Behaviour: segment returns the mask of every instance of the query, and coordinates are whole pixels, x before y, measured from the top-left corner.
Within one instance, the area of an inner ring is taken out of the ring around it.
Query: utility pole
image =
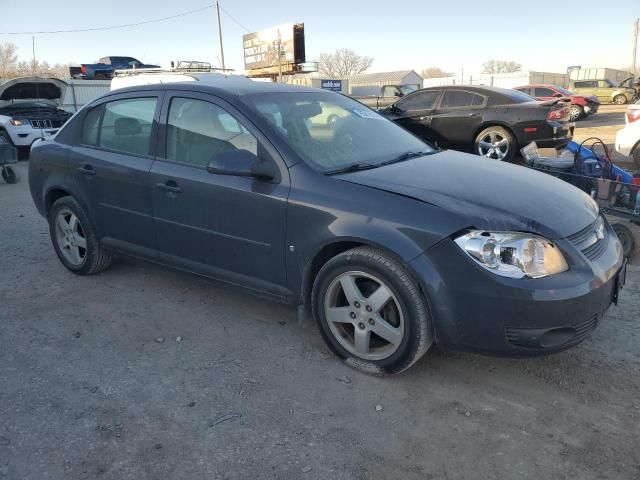
[[[226,69],[225,64],[223,45],[221,26],[220,12],[220,8],[219,1],[216,1],[217,20],[219,37],[220,49],[222,67],[223,71]]]
[[[279,27],[277,33],[278,34],[277,38],[278,52],[277,50],[278,64],[278,83],[282,83],[282,64],[281,59],[282,55],[281,40],[281,35]]]
[[[636,18],[634,25],[634,30],[632,56],[632,70],[635,78],[637,76],[637,60],[638,38],[640,26],[640,18]]]

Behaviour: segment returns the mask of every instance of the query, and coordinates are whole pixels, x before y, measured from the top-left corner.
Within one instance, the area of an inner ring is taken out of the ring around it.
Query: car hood
[[[18,103],[31,103],[44,100],[49,102],[53,102],[56,106],[62,105],[66,91],[67,83],[61,80],[53,78],[37,77],[22,77],[5,81],[4,83],[0,84],[0,107],[8,105],[14,105]]]
[[[347,173],[336,176],[342,180],[409,197],[434,205],[468,219],[468,226],[493,231],[524,231],[538,234],[550,239],[564,238],[577,232],[592,223],[597,218],[598,210],[594,201],[582,191],[552,176],[523,167],[454,151],[443,151],[437,153],[373,169]]]

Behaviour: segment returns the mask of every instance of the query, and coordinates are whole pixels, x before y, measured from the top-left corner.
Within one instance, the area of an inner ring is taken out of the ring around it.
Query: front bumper
[[[9,129],[6,130],[13,143],[16,147],[26,147],[31,146],[34,141],[40,138],[47,138],[53,136],[59,131],[59,128],[41,129],[35,129],[30,126],[26,125]]]
[[[584,111],[586,115],[589,115],[597,113],[600,105],[599,103],[591,102],[588,103],[588,104],[583,107]]]
[[[616,295],[618,273],[624,265],[621,246],[611,227],[607,224],[607,235],[593,262],[586,257],[592,252],[581,253],[567,240],[559,240],[555,242],[562,250],[571,268],[564,273],[540,279],[511,279],[498,276],[485,270],[464,254],[452,240],[446,239],[413,261],[412,265],[420,280],[429,300],[437,342],[449,348],[502,356],[514,357],[544,355],[564,350],[582,341],[593,332]]]

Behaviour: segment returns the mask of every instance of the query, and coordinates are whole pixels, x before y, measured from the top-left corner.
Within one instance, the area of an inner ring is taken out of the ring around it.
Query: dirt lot
[[[583,141],[590,137],[597,137],[603,140],[610,148],[615,162],[623,164],[631,162],[630,158],[621,155],[615,151],[615,136],[617,131],[624,127],[625,122],[624,115],[628,105],[602,105],[597,114],[591,116],[586,119],[576,122],[576,128],[574,134],[574,139],[579,142]]]
[[[433,350],[406,374],[388,379],[371,378],[346,368],[327,351],[313,325],[299,325],[294,309],[259,300],[193,276],[121,257],[106,273],[85,279],[64,271],[51,248],[46,222],[35,212],[28,194],[24,164],[19,165],[24,180],[16,185],[0,184],[0,367],[0,478],[17,479],[349,479],[531,479],[632,480],[640,477],[640,268],[631,266],[619,306],[611,309],[594,335],[579,347],[556,356],[530,360],[497,359]]]

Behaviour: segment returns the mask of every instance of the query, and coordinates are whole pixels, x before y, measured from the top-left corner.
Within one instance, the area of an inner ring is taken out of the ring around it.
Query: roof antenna
[[[36,77],[37,72],[37,68],[35,50],[35,34],[32,38],[32,54],[33,58],[32,63],[32,73],[34,78],[36,90],[36,97],[38,108],[37,106],[38,112],[40,109],[40,102],[38,102],[39,98],[39,89],[37,75]],[[43,126],[43,122],[39,121],[37,123],[40,127],[41,133],[41,137],[44,137]]]

